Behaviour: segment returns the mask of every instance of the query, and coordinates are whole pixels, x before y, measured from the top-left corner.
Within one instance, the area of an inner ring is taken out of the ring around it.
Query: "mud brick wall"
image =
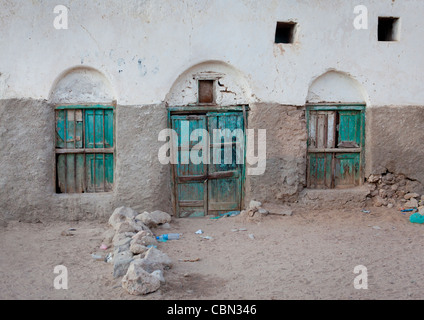
[[[246,176],[246,199],[255,199],[266,202],[275,202],[292,201],[296,199],[299,192],[303,189],[306,184],[306,149],[307,133],[304,107],[291,106],[276,104],[256,103],[251,106],[251,110],[248,119],[248,127],[255,130],[257,140],[257,129],[266,129],[267,156],[266,165],[266,169],[263,175],[252,176]]]

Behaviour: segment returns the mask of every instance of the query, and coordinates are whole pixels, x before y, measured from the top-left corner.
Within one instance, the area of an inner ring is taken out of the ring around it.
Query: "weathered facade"
[[[252,199],[279,203],[300,200],[308,189],[354,188],[362,185],[370,174],[392,173],[414,181],[415,192],[424,193],[424,152],[421,147],[424,140],[424,62],[422,52],[424,2],[415,0],[345,2],[334,0],[300,1],[182,1],[148,0],[108,1],[65,1],[61,4],[67,7],[67,28],[59,29],[55,21],[62,12],[54,12],[55,1],[4,1],[0,3],[0,209],[3,219],[85,219],[107,217],[118,206],[126,205],[141,211],[157,209],[175,213],[177,195],[175,171],[158,160],[158,152],[165,142],[158,139],[161,130],[172,127],[172,115],[206,115],[230,110],[238,112],[245,129],[266,129],[266,171],[259,175],[247,175],[248,163],[241,169],[239,208]],[[379,17],[395,18],[393,38],[379,39]],[[354,9],[358,5],[365,6],[366,28],[355,29],[354,20],[360,13]],[[276,30],[277,22],[285,22],[292,34],[277,40]],[[185,205],[207,207],[209,200],[187,199]],[[199,95],[199,83],[203,79],[209,90],[204,97]]]

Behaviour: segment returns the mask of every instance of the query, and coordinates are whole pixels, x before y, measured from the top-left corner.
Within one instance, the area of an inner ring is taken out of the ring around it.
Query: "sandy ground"
[[[91,254],[98,252],[103,238],[103,232],[109,228],[107,224],[92,221],[23,223],[15,221],[0,229],[0,299],[151,299],[155,300],[178,299],[252,299],[256,300],[269,299],[424,299],[424,225],[409,223],[409,214],[404,215],[395,209],[371,208],[369,214],[361,212],[361,208],[350,210],[315,211],[296,207],[292,216],[268,216],[255,220],[247,220],[239,216],[213,220],[208,217],[187,219],[173,219],[170,229],[165,231],[182,233],[182,239],[159,244],[158,248],[169,255],[174,261],[173,269],[165,271],[166,283],[157,291],[145,296],[131,296],[121,287],[120,280],[112,278],[112,265],[92,258]],[[55,265],[65,265],[68,271],[68,289],[54,289],[53,282],[56,276],[54,269]],[[368,275],[368,289],[354,289],[354,280],[358,275],[353,272],[356,265],[366,266]],[[62,231],[74,228],[73,236],[61,235]],[[204,231],[203,235],[194,234],[199,229]],[[246,231],[231,231],[245,227]],[[209,241],[201,236],[213,237]],[[198,260],[191,263],[183,259]],[[164,230],[155,231],[160,235]]]

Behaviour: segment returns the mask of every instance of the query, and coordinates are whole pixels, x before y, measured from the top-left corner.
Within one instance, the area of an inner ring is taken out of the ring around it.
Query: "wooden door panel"
[[[201,115],[191,116],[172,116],[171,119],[172,128],[176,131],[178,140],[173,142],[173,148],[178,149],[177,158],[178,162],[174,167],[175,176],[174,185],[176,189],[176,205],[177,215],[181,217],[205,216],[206,212],[206,200],[207,194],[206,190],[207,164],[203,163],[197,164],[193,163],[190,158],[190,152],[193,146],[205,137],[199,137],[198,141],[190,141],[190,136],[193,131],[197,129],[206,129],[206,117]],[[200,155],[204,151],[199,151]]]
[[[211,140],[211,159],[212,163],[209,165],[208,178],[208,209],[210,214],[217,214],[230,211],[240,210],[241,206],[242,178],[242,171],[244,163],[244,148],[244,123],[243,114],[236,112],[228,112],[224,113],[208,113],[208,128],[213,137]],[[220,129],[223,135],[214,134],[214,129]],[[217,158],[221,161],[217,163]]]

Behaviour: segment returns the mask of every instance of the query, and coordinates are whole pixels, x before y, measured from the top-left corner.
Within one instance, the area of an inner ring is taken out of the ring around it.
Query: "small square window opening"
[[[198,99],[199,103],[214,103],[214,80],[198,80]]]
[[[378,20],[378,41],[399,41],[400,39],[400,27],[399,18],[393,17],[379,17]]]
[[[294,41],[294,36],[295,32],[296,24],[295,22],[277,22],[275,37],[275,43],[293,43]]]

